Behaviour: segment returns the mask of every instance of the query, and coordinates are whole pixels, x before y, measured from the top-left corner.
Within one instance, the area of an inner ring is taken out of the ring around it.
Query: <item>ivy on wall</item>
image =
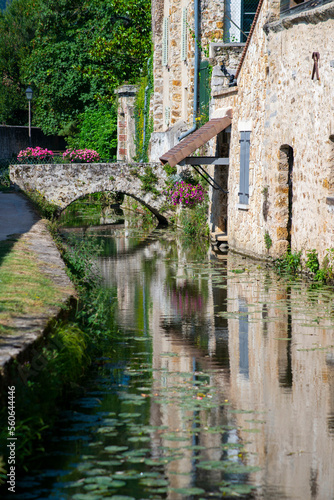
[[[135,102],[135,112],[134,110],[136,134],[135,137],[136,155],[135,160],[137,161],[148,162],[148,148],[151,135],[153,131],[153,120],[149,113],[150,109],[150,101],[153,90],[153,59],[152,57],[148,60],[147,69],[147,75],[142,77],[139,83],[139,88]]]

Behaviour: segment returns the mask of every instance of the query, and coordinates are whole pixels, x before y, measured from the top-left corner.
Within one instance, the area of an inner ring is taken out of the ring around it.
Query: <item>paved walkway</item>
[[[39,219],[37,215],[33,210],[25,198],[17,193],[6,193],[0,192],[0,240],[6,240],[9,235],[16,234],[22,234],[28,232],[30,229]]]

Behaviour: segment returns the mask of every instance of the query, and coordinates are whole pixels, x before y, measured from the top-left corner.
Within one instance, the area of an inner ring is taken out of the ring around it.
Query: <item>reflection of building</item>
[[[250,418],[248,414],[238,414],[238,422],[244,430],[240,431],[243,439],[252,438],[247,451],[256,453],[263,470],[257,474],[257,481],[264,485],[262,493],[265,498],[272,490],[275,498],[312,498],[323,499],[332,498],[334,494],[334,477],[331,470],[334,459],[334,437],[332,420],[333,410],[332,372],[331,357],[323,348],[332,345],[332,330],[326,321],[323,328],[312,325],[312,319],[318,315],[323,318],[323,304],[312,304],[302,303],[301,296],[302,291],[287,285],[271,283],[267,290],[256,279],[252,271],[252,283],[243,277],[228,281],[229,314],[235,313],[235,319],[229,319],[229,344],[231,375],[230,395],[235,406],[245,411],[255,409],[258,413]],[[244,432],[253,429],[260,429],[260,433]],[[237,259],[230,264],[232,270],[238,263]]]
[[[164,470],[171,486],[175,488],[191,486],[194,476],[199,484],[205,475],[215,484],[225,478],[221,471],[199,471],[194,464],[194,451],[183,447],[202,444],[203,460],[222,461],[222,445],[243,442],[247,454],[240,459],[232,447],[226,451],[230,460],[242,460],[249,466],[260,466],[261,470],[250,475],[250,480],[258,486],[258,492],[253,494],[255,498],[296,499],[334,499],[334,477],[331,470],[334,459],[334,376],[333,349],[327,349],[333,342],[333,328],[330,318],[331,300],[310,294],[310,301],[302,284],[292,286],[276,279],[270,272],[258,269],[256,264],[234,256],[228,256],[229,277],[225,281],[223,265],[221,276],[210,276],[209,264],[205,271],[201,293],[206,297],[198,314],[180,314],[179,307],[174,307],[168,284],[172,281],[183,290],[187,283],[192,283],[192,294],[198,283],[196,272],[186,259],[184,252],[172,241],[163,243],[161,233],[156,241],[149,240],[131,251],[121,238],[119,246],[129,251],[117,261],[103,261],[109,282],[117,286],[119,297],[119,321],[123,327],[147,336],[152,335],[153,359],[153,392],[162,398],[154,399],[150,409],[150,423],[157,426],[167,425],[170,431],[185,433],[185,441],[170,440],[158,431],[151,435],[152,457],[158,460],[164,456],[161,446],[166,446],[174,452],[183,449],[182,459],[164,464]],[[182,392],[175,389],[184,386],[191,390],[200,368],[215,389],[217,400],[229,405],[219,404],[209,415],[182,408]],[[176,390],[173,402],[163,400],[164,391],[168,388]],[[203,431],[227,424],[233,424],[222,431],[211,434]],[[198,432],[191,432],[193,423]],[[232,271],[245,270],[241,274]],[[174,494],[170,499],[178,500]]]

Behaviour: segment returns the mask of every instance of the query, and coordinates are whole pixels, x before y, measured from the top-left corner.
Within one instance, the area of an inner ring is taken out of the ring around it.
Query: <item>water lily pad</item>
[[[187,441],[189,440],[191,436],[187,436],[175,434],[164,434],[163,437],[165,440],[170,441]]]
[[[167,464],[171,461],[170,457],[158,457],[160,458],[152,459],[147,459],[145,460],[145,464],[151,466],[156,466],[165,465]]]
[[[106,434],[114,433],[115,431],[115,427],[109,426],[111,427],[102,427],[98,429],[97,428],[97,433]]]
[[[131,457],[127,459],[127,462],[133,464],[144,463],[145,461],[145,457],[141,457],[137,456],[139,457]]]
[[[195,487],[191,487],[187,488],[171,488],[171,490],[182,495],[199,495],[205,493],[205,490]]]
[[[113,446],[109,446],[105,447],[105,450],[110,453],[115,454],[129,449],[128,448],[127,446],[121,446],[111,445]]]
[[[132,456],[142,456],[146,455],[146,453],[151,451],[150,448],[142,448],[138,450],[133,450],[125,452],[123,455],[131,457]]]
[[[151,487],[157,487],[168,486],[168,481],[164,479],[160,479],[150,478],[146,477],[146,478],[140,480],[140,484]]]
[[[86,490],[89,491],[99,489],[99,485],[96,483],[92,483],[90,484],[86,484],[82,487]]]
[[[151,438],[147,436],[135,436],[128,438],[128,441],[133,442],[147,442],[151,440]]]
[[[111,497],[107,497],[106,500],[137,500],[133,497],[121,495],[114,495]]]
[[[97,495],[89,493],[80,493],[73,495],[72,498],[74,500],[101,500],[101,495]]]
[[[124,419],[131,418],[129,419],[134,418],[141,417],[142,414],[140,413],[129,413],[124,412],[117,415],[121,418]]]
[[[94,476],[101,475],[106,473],[106,471],[105,469],[97,468],[95,469],[94,469],[86,471],[86,474],[89,476]]]
[[[95,463],[98,465],[105,466],[107,467],[112,466],[116,466],[120,464],[121,463],[120,460],[114,459],[113,460],[105,461],[99,461]]]
[[[219,488],[219,491],[226,494],[239,495],[245,495],[251,493],[257,487],[250,485],[244,484],[231,484],[231,485]]]
[[[140,473],[136,470],[133,470],[129,469],[131,470],[117,471],[113,476],[112,475],[113,479],[120,480],[124,479],[125,480],[137,479],[142,477]]]

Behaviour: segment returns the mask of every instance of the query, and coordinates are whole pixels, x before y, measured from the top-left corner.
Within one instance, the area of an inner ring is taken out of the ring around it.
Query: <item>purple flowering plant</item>
[[[96,162],[100,160],[100,156],[99,153],[93,150],[89,149],[81,149],[73,150],[67,149],[63,154],[63,159],[67,161],[78,163],[89,163]]]
[[[204,190],[201,184],[194,185],[186,183],[184,180],[180,182],[176,182],[169,190],[165,191],[167,198],[174,206],[181,205],[187,207],[191,207],[197,204],[202,202],[204,199]]]
[[[39,147],[31,148],[33,147],[29,147],[24,150],[20,151],[17,157],[19,159],[27,159],[31,158],[36,159],[46,159],[52,157],[53,157],[53,152],[50,150]]]

